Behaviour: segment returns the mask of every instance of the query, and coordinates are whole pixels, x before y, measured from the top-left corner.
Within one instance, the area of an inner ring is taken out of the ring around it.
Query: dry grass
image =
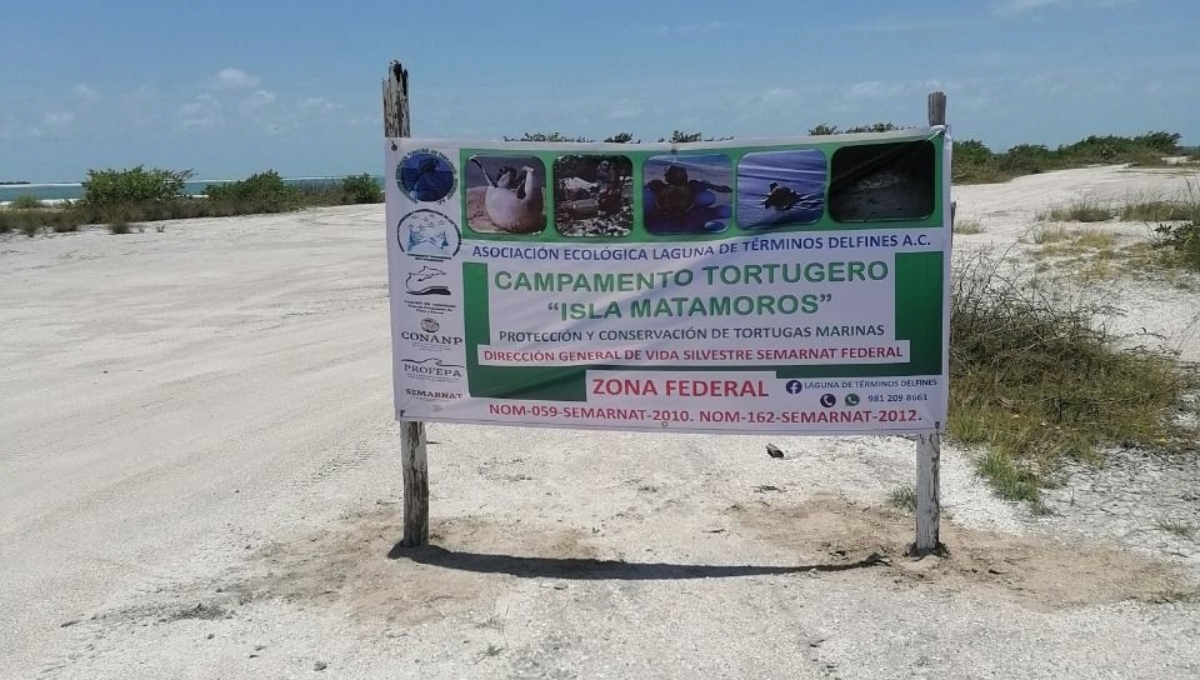
[[[1064,460],[1097,460],[1106,446],[1161,447],[1179,434],[1168,417],[1194,383],[1173,357],[1118,349],[1115,340],[1094,323],[1105,311],[1080,299],[1070,299],[1036,285],[1024,285],[999,273],[999,263],[979,254],[957,266],[952,304],[950,436],[963,444],[984,447],[978,470],[1001,496],[1038,505],[1039,493]]]
[[[1110,203],[1094,198],[1084,198],[1065,205],[1054,207],[1038,215],[1040,221],[1063,222],[1079,222],[1090,223],[1107,221],[1113,218],[1116,212]]]
[[[955,220],[952,231],[956,234],[967,235],[974,235],[983,233],[985,231],[982,223],[976,220],[967,220]]]

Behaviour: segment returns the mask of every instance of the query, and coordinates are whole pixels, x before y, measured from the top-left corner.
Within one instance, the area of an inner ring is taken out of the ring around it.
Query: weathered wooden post
[[[429,496],[425,425],[421,422],[401,422],[401,452],[404,488],[404,531],[400,545],[405,548],[428,544]],[[388,74],[383,83],[383,112],[385,137],[410,137],[408,86],[408,73],[399,62],[393,60],[388,69]]]
[[[938,549],[940,545],[939,535],[940,513],[940,429],[943,423],[936,423],[933,431],[920,434],[917,440],[916,454],[917,470],[917,508],[915,554],[926,555]],[[947,96],[942,92],[933,92],[928,97],[928,122],[930,126],[945,125]]]

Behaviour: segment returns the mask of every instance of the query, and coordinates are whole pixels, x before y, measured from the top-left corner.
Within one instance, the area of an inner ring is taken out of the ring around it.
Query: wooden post
[[[917,476],[917,506],[915,554],[923,556],[937,550],[940,546],[939,534],[940,514],[940,439],[939,429],[942,423],[937,423],[934,430],[918,436],[916,450]],[[928,97],[928,122],[930,126],[945,125],[946,117],[946,95],[941,92],[933,92]],[[953,214],[954,206],[950,208]]]
[[[937,431],[920,434],[917,439],[916,453],[917,463],[917,509],[915,554],[925,555],[937,550],[940,545],[939,533],[940,515],[940,437]]]
[[[401,422],[401,451],[404,491],[403,537],[400,544],[403,548],[427,545],[429,538],[429,496],[425,425],[421,422]],[[389,66],[388,75],[383,84],[384,137],[406,137],[410,135],[408,87],[408,73],[399,62],[393,61]]]

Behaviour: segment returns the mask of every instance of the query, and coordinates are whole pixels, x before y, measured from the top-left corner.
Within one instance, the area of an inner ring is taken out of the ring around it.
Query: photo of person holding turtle
[[[633,164],[629,157],[621,155],[576,154],[560,156],[554,163],[555,191],[555,223],[559,232],[565,236],[589,237],[594,236],[626,236],[631,232],[633,223]]]
[[[729,157],[723,154],[657,156],[648,159],[644,167],[644,177],[653,178],[644,183],[644,223],[648,232],[655,234],[718,233],[726,230],[732,214],[732,165]]]
[[[753,230],[814,223],[821,219],[825,205],[825,190],[828,165],[824,154],[815,148],[774,152],[750,153],[743,156],[738,165],[738,226],[743,229]]]

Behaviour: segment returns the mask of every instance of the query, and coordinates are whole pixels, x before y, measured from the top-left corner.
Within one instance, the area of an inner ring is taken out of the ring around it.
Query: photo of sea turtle
[[[741,158],[738,165],[737,183],[738,187],[737,224],[741,229],[754,230],[815,223],[822,217],[825,204],[824,193],[826,184],[827,166],[825,155],[818,149],[793,150],[749,153]]]
[[[853,222],[916,219],[923,219],[931,215],[935,207],[935,150],[932,142],[923,141],[843,146],[834,153],[831,162],[829,201],[830,217],[839,222]]]
[[[732,164],[728,155],[708,153],[654,156],[646,161],[643,171],[644,224],[649,233],[658,234],[718,233],[725,231],[732,216]]]

